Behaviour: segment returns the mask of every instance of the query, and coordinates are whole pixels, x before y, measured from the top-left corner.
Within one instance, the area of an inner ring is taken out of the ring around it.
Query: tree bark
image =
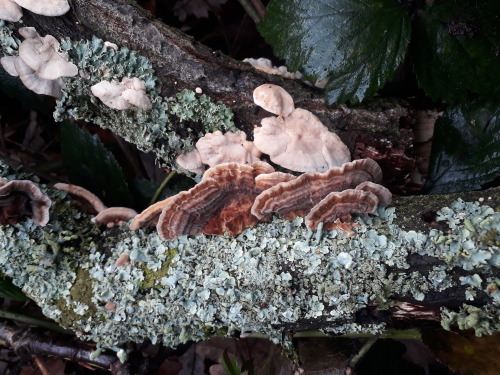
[[[162,243],[153,230],[130,231],[126,228],[100,229],[71,203],[68,196],[46,188],[54,203],[48,227],[37,227],[29,220],[14,226],[0,227],[0,270],[10,276],[43,308],[46,315],[107,347],[114,347],[130,340],[161,340],[168,345],[243,330],[270,334],[274,340],[283,340],[294,331],[315,328],[338,333],[379,330],[384,327],[418,326],[420,320],[439,320],[487,333],[499,328],[497,294],[500,225],[498,214],[484,205],[499,210],[499,188],[487,191],[434,196],[400,198],[394,204],[397,216],[381,210],[380,216],[361,216],[359,229],[352,237],[320,230],[311,233],[298,221],[293,223],[277,220],[257,226],[237,238],[202,236]],[[413,110],[384,99],[356,108],[324,106],[318,89],[301,82],[268,75],[207,48],[157,20],[128,0],[71,0],[71,13],[63,17],[49,18],[25,13],[24,25],[36,27],[41,35],[50,34],[58,38],[89,39],[94,35],[134,50],[150,60],[161,83],[161,95],[170,96],[182,89],[200,87],[213,99],[222,101],[234,111],[236,125],[250,136],[253,127],[265,114],[252,103],[251,93],[258,85],[268,82],[280,84],[290,92],[298,106],[313,111],[348,144],[354,158],[369,157],[379,161],[394,191],[404,184],[405,176],[414,169],[415,158],[411,154]],[[131,255],[131,266],[119,267],[113,263],[122,252]],[[449,207],[458,197],[469,203],[483,198],[483,205],[457,203],[437,216],[438,210]],[[5,167],[2,174],[11,178],[17,173]],[[233,251],[241,257],[234,261]],[[473,309],[484,305],[479,312]]]
[[[45,187],[53,202],[49,224],[38,228],[30,219],[13,226],[0,226],[0,270],[7,275],[41,306],[47,316],[106,347],[114,347],[127,341],[162,340],[169,346],[175,346],[190,339],[196,340],[239,330],[270,334],[274,340],[283,340],[284,336],[300,330],[319,329],[336,333],[375,332],[389,328],[413,328],[430,323],[473,328],[481,334],[499,330],[495,283],[500,277],[498,266],[500,215],[486,206],[467,204],[455,200],[480,201],[495,209],[500,207],[500,188],[480,192],[400,198],[394,203],[396,218],[388,211],[359,217],[351,237],[322,230],[311,232],[300,223],[276,220],[258,225],[235,238],[228,236],[198,236],[165,242],[160,241],[153,229],[131,231],[125,226],[109,229],[99,228],[73,204],[69,195]],[[24,178],[30,177],[3,166],[2,176]],[[125,252],[130,258],[130,266],[115,266],[116,259]],[[210,310],[209,319],[202,315]]]
[[[383,166],[385,177],[384,184],[396,192],[403,192],[409,175],[415,168],[416,158],[412,149],[413,134],[411,128],[415,121],[415,111],[402,101],[386,98],[368,101],[355,107],[341,106],[326,107],[322,95],[322,90],[298,80],[288,79],[256,70],[248,64],[232,59],[197,42],[190,37],[158,20],[129,0],[98,0],[90,2],[83,0],[71,0],[71,12],[62,17],[44,17],[25,11],[24,25],[35,27],[41,35],[50,34],[58,39],[89,40],[95,36],[136,51],[150,60],[161,83],[161,94],[167,98],[184,89],[200,88],[215,101],[223,101],[234,113],[235,126],[247,133],[248,139],[252,139],[253,127],[270,114],[253,104],[252,93],[255,88],[265,83],[273,83],[283,86],[293,97],[297,107],[309,110],[316,114],[327,127],[337,133],[350,149],[354,159],[368,157],[374,159]]]

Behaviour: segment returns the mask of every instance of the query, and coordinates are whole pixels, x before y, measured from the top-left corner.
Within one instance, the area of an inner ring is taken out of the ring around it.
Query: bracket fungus
[[[261,152],[255,146],[253,142],[246,140],[246,134],[242,131],[222,133],[220,130],[213,133],[208,133],[197,141],[195,149],[186,153],[179,155],[176,161],[182,168],[198,174],[205,172],[204,164],[213,167],[220,164],[232,162],[243,164],[248,164],[260,161]]]
[[[104,225],[109,228],[116,226],[120,226],[124,224],[131,219],[133,218],[138,214],[135,210],[125,207],[111,207],[103,210],[98,213],[92,220],[93,222]]]
[[[176,163],[181,167],[189,171],[197,174],[201,174],[205,171],[205,167],[202,161],[200,153],[196,148],[190,151],[179,155],[176,159]]]
[[[165,207],[175,197],[171,196],[164,200],[156,202],[156,203],[148,207],[139,214],[133,218],[129,226],[129,230],[134,230],[151,226],[156,226],[161,213]]]
[[[256,199],[251,211],[258,219],[263,219],[276,212],[280,217],[290,220],[300,216],[306,216],[313,207],[332,191],[342,191],[347,189],[351,189],[366,181],[372,181],[377,183],[382,180],[382,173],[378,164],[374,161],[370,159],[359,159],[345,164],[341,167],[334,167],[323,173],[317,172],[313,172],[305,173],[296,178],[289,181],[280,183],[262,192]]]
[[[58,16],[62,15],[66,13],[70,10],[70,6],[67,0],[14,0],[17,4],[26,9],[32,12],[40,15],[49,16]]]
[[[89,212],[94,213],[99,213],[107,208],[101,200],[94,194],[88,190],[82,187],[76,185],[63,183],[54,183],[54,188],[68,192],[71,195],[82,199],[84,203],[82,205],[84,209],[88,206],[90,206]]]
[[[276,115],[285,117],[291,114],[295,108],[293,99],[289,93],[280,86],[272,84],[265,84],[256,88],[253,92],[253,97],[254,103],[267,111]]]
[[[220,130],[213,133],[208,133],[197,141],[196,148],[199,152],[203,163],[212,167],[219,164],[231,162],[243,164],[248,164],[259,161],[262,153],[256,148],[253,142],[246,140],[246,135],[243,131],[231,132],[226,132],[224,135]]]
[[[293,109],[293,99],[284,89],[278,86],[268,84],[260,86],[254,90],[254,102],[266,110],[279,115],[278,117],[269,117],[262,119],[260,127],[254,129],[254,144],[261,151],[270,156],[271,161],[293,171],[302,172],[325,171],[329,168],[341,165],[351,160],[350,153],[347,147],[336,134],[329,131],[314,114],[304,109],[299,108]]]
[[[22,15],[22,10],[20,6],[15,2],[11,0],[0,0],[0,20],[3,20],[11,22],[17,22],[21,19]]]
[[[92,92],[97,97],[107,106],[114,109],[121,110],[129,109],[134,106],[144,110],[148,110],[152,109],[152,103],[146,94],[146,88],[143,81],[136,77],[132,78],[124,77],[120,83],[107,81],[102,81],[90,87]]]
[[[349,189],[339,192],[331,192],[317,204],[314,206],[305,218],[306,225],[313,230],[317,229],[318,225],[322,222],[327,229],[334,229],[339,221],[344,223],[352,221],[351,213],[371,213],[375,212],[379,205],[388,205],[391,201],[392,196],[388,189],[380,185],[369,182],[358,185],[355,189]]]
[[[23,216],[31,216],[34,222],[41,226],[45,226],[49,220],[49,209],[52,203],[49,197],[34,183],[28,180],[8,180],[4,178],[0,178],[0,224],[14,224],[19,222]]]
[[[57,98],[61,97],[64,84],[61,77],[71,77],[78,74],[78,68],[67,60],[59,51],[60,44],[53,36],[49,35],[41,37],[33,27],[24,27],[19,29],[19,33],[26,39],[19,45],[19,56],[9,56],[0,58],[0,62],[6,71],[11,75],[18,76],[26,87],[38,94],[50,95]]]
[[[225,163],[209,169],[205,173],[201,182],[189,190],[178,194],[164,207],[159,219],[157,226],[158,233],[162,239],[169,240],[182,235],[193,235],[202,233],[214,235],[220,235],[228,232],[231,236],[241,233],[245,228],[253,226],[258,222],[257,218],[251,214],[250,209],[254,202],[254,198],[263,191],[256,186],[255,177],[263,171],[268,173],[274,171],[271,166],[263,162],[258,162],[251,164]]]

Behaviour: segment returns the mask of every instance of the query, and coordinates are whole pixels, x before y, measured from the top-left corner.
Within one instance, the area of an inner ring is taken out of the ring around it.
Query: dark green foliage
[[[478,189],[483,185],[491,181],[500,174],[500,105],[484,105],[484,103],[474,103],[466,105],[450,107],[437,122],[435,130],[431,164],[425,189],[430,193],[442,193],[464,191]]]
[[[480,0],[472,2],[468,1],[445,0],[418,12],[414,24],[412,43],[412,55],[415,70],[420,86],[425,90],[426,94],[435,99],[441,98],[450,101],[467,102],[469,92],[478,94],[487,98],[500,98],[500,37],[499,33],[500,17],[500,5],[497,0]]]
[[[11,279],[0,275],[0,297],[10,299],[12,300],[25,301],[30,299],[24,294],[20,288],[11,283]]]
[[[372,94],[389,80],[405,57],[411,34],[410,57],[420,85],[431,98],[465,102],[470,93],[489,98],[500,99],[500,22],[498,18],[500,7],[498,0],[442,0],[412,11],[406,9],[396,0],[274,0],[269,4],[267,14],[259,25],[260,32],[273,47],[277,55],[285,59],[291,71],[299,69],[312,79],[329,77],[326,93],[328,104],[348,101],[355,103]]]
[[[111,152],[107,150],[96,135],[92,136],[89,132],[68,121],[64,121],[61,125],[61,144],[64,163],[71,183],[84,187],[91,191],[101,198],[106,205],[111,206],[120,206],[133,207],[132,198],[120,167]]]
[[[388,80],[403,59],[410,38],[410,22],[402,6],[394,0],[368,1],[342,0],[277,0],[269,4],[266,16],[259,25],[260,32],[273,47],[278,55],[286,59],[290,70],[302,69],[306,75],[316,79],[331,78],[327,87],[327,99],[329,103],[349,101],[354,102],[363,100],[367,96],[372,94]]]

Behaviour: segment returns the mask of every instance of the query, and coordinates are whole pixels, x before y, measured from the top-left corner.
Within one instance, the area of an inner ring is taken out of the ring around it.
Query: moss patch
[[[161,266],[158,270],[154,271],[147,267],[147,264],[144,263],[139,266],[144,274],[144,279],[139,284],[139,288],[143,289],[160,288],[162,283],[160,283],[162,278],[168,276],[170,270],[172,265],[172,261],[175,256],[179,251],[176,249],[170,249],[165,252],[166,259],[163,261]]]

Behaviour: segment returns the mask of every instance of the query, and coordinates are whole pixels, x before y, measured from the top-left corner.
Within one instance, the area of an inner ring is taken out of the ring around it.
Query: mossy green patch
[[[178,251],[177,249],[170,249],[165,252],[165,259],[162,263],[160,268],[155,271],[148,268],[147,264],[143,263],[139,266],[142,270],[144,274],[144,280],[139,282],[139,288],[143,289],[160,288],[161,286],[161,278],[168,276],[170,268],[173,266],[172,261]]]

